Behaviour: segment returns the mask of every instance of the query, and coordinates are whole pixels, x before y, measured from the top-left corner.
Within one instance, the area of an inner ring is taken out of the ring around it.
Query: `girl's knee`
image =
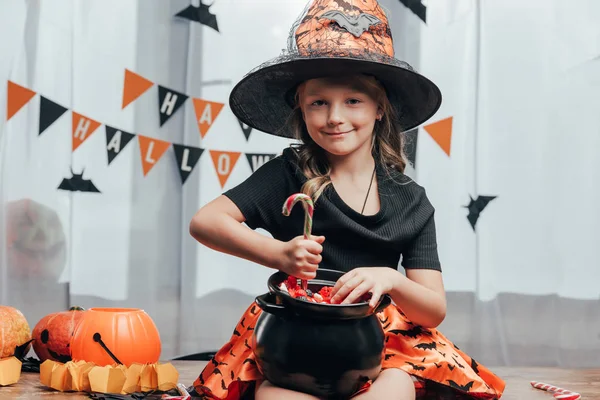
[[[396,368],[390,368],[382,371],[373,383],[370,389],[365,394],[365,399],[375,398],[383,398],[391,400],[414,400],[416,396],[414,383],[410,375],[404,371]]]

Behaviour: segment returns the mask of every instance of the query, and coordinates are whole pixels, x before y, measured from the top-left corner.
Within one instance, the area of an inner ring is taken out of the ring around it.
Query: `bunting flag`
[[[241,154],[240,152],[223,151],[215,150],[209,150],[210,154],[222,188],[224,187],[229,177]]]
[[[40,98],[39,124],[38,135],[40,135],[69,109],[50,100],[46,97],[41,95]]]
[[[8,80],[7,89],[7,120],[9,120],[25,105],[36,95],[36,92]]]
[[[183,185],[189,176],[203,153],[204,149],[196,147],[180,145],[174,143],[173,146],[176,159],[181,179]]]
[[[123,109],[132,102],[136,100],[140,96],[154,85],[154,83],[143,77],[125,68],[125,73],[123,90],[122,103],[122,109]]]
[[[240,126],[247,141],[249,140],[250,135],[252,131],[252,127],[249,126],[238,119],[238,122]]]
[[[144,136],[137,134],[138,138],[140,150],[140,153],[142,164],[143,175],[146,176],[150,170],[151,170],[164,154],[166,150],[170,147],[171,143],[166,141],[161,140]]]
[[[246,157],[253,173],[259,168],[267,162],[271,160],[272,158],[276,157],[276,154],[270,153],[266,154],[260,153],[246,153]]]
[[[405,152],[410,165],[411,163],[414,169],[416,166],[416,159],[418,136],[418,128],[414,128],[410,130],[405,132],[404,131],[405,143]]]
[[[115,158],[126,146],[134,137],[136,135],[116,128],[105,125],[106,135],[106,145],[108,165],[110,165]]]
[[[201,99],[197,98],[194,98],[193,101],[195,112],[199,130],[202,138],[204,138],[206,134],[221,111],[225,105],[222,103],[214,102]]]
[[[161,127],[178,111],[191,96],[177,91],[158,84],[158,108],[160,124]],[[223,108],[225,104],[198,98],[194,98],[194,107],[198,128],[203,139]],[[123,89],[122,108],[134,101],[146,91],[155,84],[155,83],[140,75],[126,69]],[[250,132],[248,131],[248,137]]]
[[[187,95],[165,87],[160,85],[158,87],[158,103],[160,119],[160,126],[162,126],[170,119],[173,114],[175,114],[188,98]]]
[[[93,134],[100,125],[100,122],[94,120],[72,111],[72,151],[74,151],[86,140]]]
[[[453,117],[449,117],[447,118],[430,124],[423,127],[440,147],[449,157],[450,155],[451,147],[452,129],[452,125]]]

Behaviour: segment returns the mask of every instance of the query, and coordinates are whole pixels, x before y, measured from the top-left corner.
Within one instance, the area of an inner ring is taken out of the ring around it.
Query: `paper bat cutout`
[[[470,195],[470,201],[469,205],[462,207],[468,208],[469,212],[467,217],[472,227],[475,231],[475,226],[479,218],[480,214],[485,208],[489,202],[498,196],[478,196],[475,201]]]
[[[72,178],[64,178],[57,189],[69,191],[93,192],[100,193],[92,181],[87,179],[83,179],[83,169],[81,174],[75,174],[71,168]]]
[[[213,5],[205,5],[201,1],[199,7],[195,7],[195,6],[191,4],[187,7],[176,14],[175,16],[184,18],[189,20],[194,21],[206,26],[210,27],[219,32],[218,24],[216,15],[211,13],[208,9]]]
[[[357,16],[350,16],[345,14],[338,10],[333,10],[322,14],[321,17],[335,21],[340,27],[345,29],[350,33],[356,37],[360,37],[362,33],[369,30],[371,26],[381,23],[380,19],[373,15],[365,13],[361,13]]]

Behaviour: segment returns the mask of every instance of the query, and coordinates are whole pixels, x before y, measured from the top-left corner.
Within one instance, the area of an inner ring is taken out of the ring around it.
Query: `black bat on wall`
[[[200,23],[201,24],[210,27],[219,32],[218,24],[216,15],[211,13],[209,9],[212,5],[205,5],[201,1],[199,7],[195,7],[194,5],[190,5],[176,14],[175,16],[183,18]]]
[[[84,192],[90,192],[101,193],[91,180],[83,178],[83,169],[81,174],[75,174],[71,168],[72,177],[63,179],[58,187],[59,190],[71,191],[73,192],[77,191]]]
[[[478,196],[477,199],[473,199],[470,195],[470,201],[468,205],[463,207],[467,208],[469,211],[467,218],[472,226],[473,230],[475,230],[475,226],[479,218],[481,213],[485,208],[489,202],[496,198],[498,196]]]

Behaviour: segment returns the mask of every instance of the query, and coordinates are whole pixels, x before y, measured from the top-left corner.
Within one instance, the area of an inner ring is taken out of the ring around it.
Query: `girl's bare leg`
[[[368,400],[375,399],[398,400],[415,400],[416,395],[413,381],[409,374],[397,368],[390,368],[382,371],[372,384],[368,391],[353,398],[352,400]]]

